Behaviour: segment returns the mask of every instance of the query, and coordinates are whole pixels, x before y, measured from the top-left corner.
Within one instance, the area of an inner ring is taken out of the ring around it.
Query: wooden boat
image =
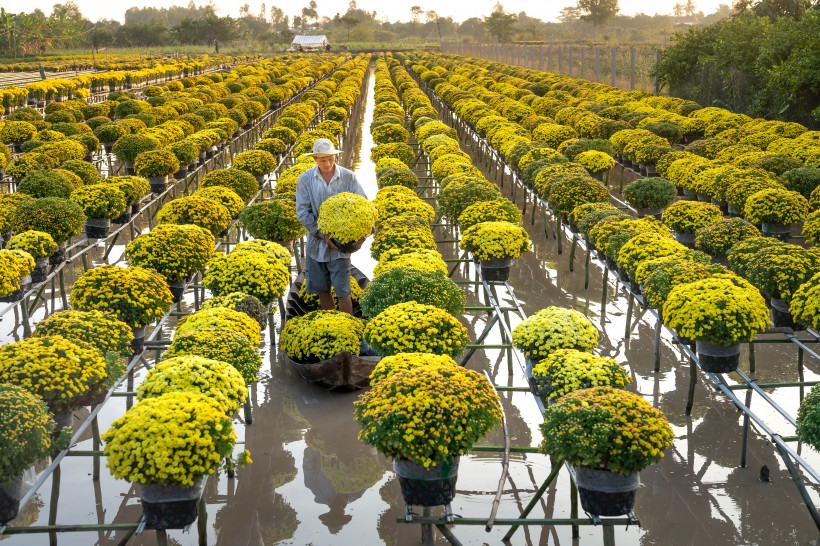
[[[360,389],[369,385],[369,377],[381,357],[377,356],[364,356],[354,355],[347,351],[343,351],[329,359],[314,363],[300,363],[283,354],[283,356],[303,378],[312,383],[332,391],[347,392]]]
[[[346,350],[330,359],[313,363],[304,363],[295,361],[283,352],[282,357],[307,381],[332,391],[347,392],[363,388],[369,384],[369,377],[374,368],[381,358],[364,351],[364,355],[354,355]],[[292,285],[289,291],[286,304],[286,320],[306,314],[317,309],[306,304],[298,294],[305,279],[304,273],[300,273]],[[370,280],[355,267],[351,267],[351,275],[358,283],[361,288],[365,288]],[[360,318],[362,314],[361,308],[354,303],[353,315]]]

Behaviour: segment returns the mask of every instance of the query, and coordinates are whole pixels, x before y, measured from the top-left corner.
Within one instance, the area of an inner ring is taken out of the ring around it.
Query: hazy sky
[[[459,22],[471,17],[482,17],[491,13],[496,0],[450,0],[443,4],[428,0],[405,1],[357,0],[357,8],[371,12],[376,10],[378,19],[388,18],[392,22],[410,20],[410,6],[419,5],[423,11],[434,10],[442,17],[450,17]],[[74,0],[86,18],[95,21],[102,18],[122,21],[125,10],[132,6],[147,7],[162,7],[175,4],[187,5],[188,0],[110,0],[105,2],[98,0]],[[546,2],[535,2],[531,0],[502,0],[506,12],[517,13],[524,11],[530,16],[547,21],[555,21],[562,8],[576,4],[575,0],[562,0]],[[654,14],[671,14],[675,3],[686,0],[659,0],[652,2],[640,0],[619,0],[622,15],[633,15],[637,13]],[[9,13],[30,12],[38,8],[48,15],[56,2],[52,0],[2,0],[2,6]],[[332,17],[336,14],[347,11],[349,0],[316,0],[320,16]],[[244,4],[245,0],[212,0],[219,16],[238,16],[240,6]],[[269,14],[270,6],[276,5],[292,17],[299,14],[302,8],[307,6],[309,0],[284,1],[265,2]],[[706,14],[714,12],[720,3],[731,4],[726,0],[696,0],[696,9]],[[249,0],[250,12],[258,15],[262,3],[258,0]],[[194,0],[198,6],[206,4],[204,0]]]

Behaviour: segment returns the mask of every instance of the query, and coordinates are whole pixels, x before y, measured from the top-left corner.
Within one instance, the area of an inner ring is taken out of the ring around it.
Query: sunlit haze
[[[375,11],[379,20],[387,19],[391,22],[406,21],[411,19],[410,6],[419,6],[425,14],[429,11],[434,11],[441,17],[452,17],[457,23],[472,17],[480,17],[490,15],[496,0],[458,0],[441,3],[421,0],[410,2],[385,2],[378,0],[356,0],[357,8],[370,12]],[[90,20],[109,19],[123,21],[125,11],[131,7],[168,7],[174,4],[187,6],[188,2],[184,0],[177,2],[165,0],[120,0],[104,2],[97,0],[75,0],[84,16]],[[527,0],[507,0],[501,2],[506,12],[517,13],[524,11],[527,15],[546,21],[555,21],[562,8],[577,4],[570,0],[555,2],[534,2]],[[637,0],[619,0],[621,15],[634,15],[638,13],[672,15],[674,5],[680,0],[662,0],[649,3]],[[1,5],[9,13],[30,12],[38,8],[48,16],[56,2],[49,0],[4,0]],[[320,16],[332,17],[337,13],[344,14],[350,5],[350,0],[317,0],[317,10]],[[218,15],[238,17],[240,7],[246,2],[218,0],[212,3]],[[272,6],[279,6],[290,16],[299,15],[302,8],[308,5],[309,0],[302,2],[265,2],[268,15]],[[697,11],[706,14],[716,11],[718,5],[728,1],[711,0],[695,2]],[[260,14],[262,2],[250,1],[250,14]],[[199,7],[209,2],[195,1]]]

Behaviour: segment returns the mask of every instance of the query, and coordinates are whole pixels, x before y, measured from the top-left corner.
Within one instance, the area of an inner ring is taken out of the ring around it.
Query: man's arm
[[[300,178],[297,183],[296,194],[296,209],[298,221],[305,227],[311,236],[322,238],[318,231],[317,222],[317,218],[313,211],[308,188],[309,182]]]

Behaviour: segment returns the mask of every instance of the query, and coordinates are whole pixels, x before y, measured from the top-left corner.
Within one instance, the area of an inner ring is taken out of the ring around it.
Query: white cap
[[[322,138],[315,140],[313,147],[313,152],[307,155],[315,157],[318,156],[337,155],[342,153],[342,151],[335,148],[332,142],[329,139]]]

